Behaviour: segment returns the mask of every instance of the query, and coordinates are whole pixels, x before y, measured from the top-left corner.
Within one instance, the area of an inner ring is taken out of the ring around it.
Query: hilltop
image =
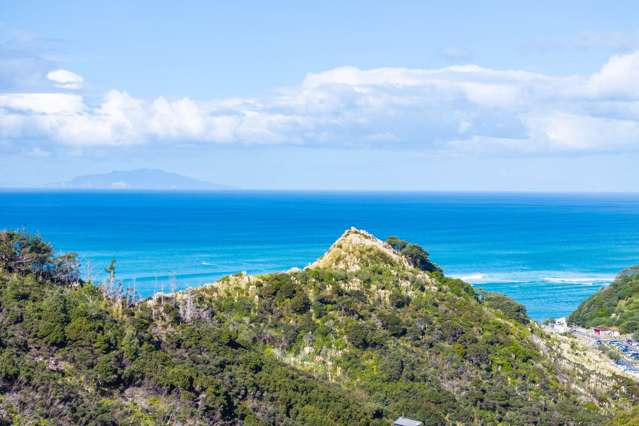
[[[625,334],[633,334],[639,339],[639,265],[622,271],[611,285],[603,288],[586,300],[567,318],[570,323],[585,327],[604,326],[613,327]]]
[[[303,270],[254,276],[236,274],[206,286],[170,295],[164,294],[136,303],[112,286],[99,287],[81,281],[75,273],[75,257],[56,257],[39,238],[5,232],[0,239],[0,392],[0,418],[7,422],[34,423],[48,419],[63,424],[93,423],[100,424],[332,424],[387,425],[399,415],[420,419],[425,424],[601,424],[614,415],[639,403],[639,386],[625,377],[577,364],[569,355],[585,348],[560,348],[562,341],[543,332],[515,302],[502,296],[476,293],[468,283],[445,276],[421,247],[393,238],[385,242],[354,228],[347,230],[320,259]]]

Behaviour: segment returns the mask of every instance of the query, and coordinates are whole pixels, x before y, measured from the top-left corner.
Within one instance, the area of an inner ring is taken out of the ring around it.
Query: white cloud
[[[635,99],[639,99],[639,50],[633,53],[622,55],[615,55],[603,66],[601,70],[593,75],[590,79],[589,86],[595,96],[605,96]]]
[[[84,79],[79,75],[70,71],[63,69],[57,69],[52,71],[48,72],[46,76],[48,80],[52,81],[56,87],[66,89],[80,89],[84,83]]]
[[[610,151],[614,149],[639,148],[639,122],[635,121],[571,114],[560,112],[556,113],[533,114],[523,118],[530,132],[530,141],[535,141],[540,145],[567,151]]]
[[[15,94],[0,94],[0,111],[2,110],[22,113],[45,114],[51,115],[58,114],[75,114],[82,113],[85,109],[84,99],[78,95],[55,93],[17,93]]]
[[[532,154],[537,155],[551,152],[560,153],[607,152],[639,148],[639,122],[634,121],[588,116],[559,112],[545,112],[541,113],[524,114],[521,118],[526,128],[526,135],[518,138],[510,137],[500,137],[473,135],[467,138],[452,141],[449,145],[457,150],[476,153],[487,153]]]
[[[639,81],[633,77],[639,73],[639,51],[631,54],[614,56],[594,75],[554,76],[518,70],[496,70],[473,65],[452,66],[438,69],[383,68],[364,70],[353,67],[342,67],[307,75],[299,85],[282,89],[271,96],[262,98],[230,98],[201,101],[188,98],[172,99],[161,97],[149,100],[135,98],[123,91],[111,90],[97,104],[89,103],[82,95],[66,93],[0,93],[0,136],[6,140],[43,140],[79,149],[90,146],[120,146],[145,143],[306,144],[377,146],[383,144],[414,149],[499,154],[549,154],[566,152],[579,153],[639,149]],[[53,77],[57,84],[71,85],[83,82],[58,74]]]

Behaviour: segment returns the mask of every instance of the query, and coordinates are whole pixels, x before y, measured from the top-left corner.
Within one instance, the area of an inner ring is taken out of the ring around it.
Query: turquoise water
[[[525,305],[534,319],[563,316],[570,312],[585,298],[612,279],[619,270],[639,262],[639,194],[488,194],[442,193],[327,193],[259,192],[183,193],[165,192],[0,192],[0,228],[20,228],[39,233],[61,252],[76,251],[82,256],[86,275],[101,277],[110,258],[116,258],[119,276],[129,284],[135,278],[137,291],[146,296],[168,286],[174,275],[180,288],[201,285],[227,274],[243,271],[254,273],[283,270],[304,266],[320,256],[347,227],[354,226],[368,230],[381,238],[394,235],[422,244],[449,275],[463,277],[477,287],[506,293]]]

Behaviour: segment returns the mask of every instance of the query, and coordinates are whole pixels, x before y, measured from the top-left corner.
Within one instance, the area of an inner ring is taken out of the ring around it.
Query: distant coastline
[[[44,187],[54,189],[91,190],[121,191],[142,190],[174,191],[209,190],[226,190],[237,189],[231,186],[213,183],[158,169],[135,169],[79,176],[67,181],[48,185]]]

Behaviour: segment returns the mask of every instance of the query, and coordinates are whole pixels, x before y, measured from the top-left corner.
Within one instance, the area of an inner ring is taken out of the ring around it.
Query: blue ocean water
[[[106,265],[115,257],[120,278],[130,284],[134,278],[137,290],[145,297],[163,288],[167,291],[173,275],[181,288],[209,283],[224,275],[244,271],[252,273],[286,270],[292,267],[302,267],[319,257],[346,228],[353,226],[365,229],[382,238],[393,235],[422,244],[447,274],[462,277],[478,287],[507,294],[524,304],[532,317],[539,320],[568,314],[585,298],[610,281],[623,268],[639,263],[639,194],[375,193],[247,192],[0,192],[0,228],[20,228],[39,233],[60,252],[75,251],[81,255],[85,274],[100,278]]]

